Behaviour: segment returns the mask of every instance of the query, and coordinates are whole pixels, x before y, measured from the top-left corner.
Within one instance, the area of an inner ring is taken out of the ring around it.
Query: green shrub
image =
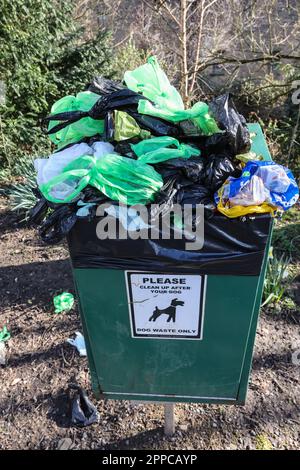
[[[292,208],[288,212],[284,213],[282,219],[276,220],[275,225],[273,232],[272,244],[273,244],[275,253],[278,257],[285,253],[285,256],[290,257],[292,261],[296,262],[300,260],[300,211],[297,206]]]
[[[38,152],[42,155],[48,155],[51,147],[49,141],[40,130],[40,120],[48,113],[53,102],[66,94],[71,94],[82,90],[95,74],[112,76],[110,36],[100,31],[93,39],[85,40],[84,29],[75,22],[72,15],[74,5],[72,1],[44,0],[37,2],[33,0],[0,0],[0,82],[4,83],[5,95],[0,104],[0,169],[8,167],[13,173],[15,164],[27,155]]]
[[[114,49],[114,58],[112,62],[112,66],[115,71],[115,77],[120,80],[123,80],[124,73],[128,70],[132,70],[142,65],[146,62],[147,56],[151,54],[141,49],[137,48],[133,40],[130,39],[119,47]]]
[[[33,163],[33,158],[28,157],[16,162],[15,171],[19,176],[18,180],[11,184],[1,190],[1,193],[9,197],[10,206],[12,210],[17,212],[23,220],[27,220],[30,209],[36,204],[37,199],[33,191],[36,186],[36,174]],[[1,177],[2,176],[0,173],[0,181]]]

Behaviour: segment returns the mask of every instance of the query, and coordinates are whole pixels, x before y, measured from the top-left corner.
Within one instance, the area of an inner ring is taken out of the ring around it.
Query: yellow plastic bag
[[[228,201],[224,206],[221,195],[217,207],[218,211],[230,218],[234,218],[254,213],[271,213],[273,217],[277,208],[268,203],[263,203],[259,205],[245,206],[237,205],[230,207],[230,203]]]
[[[147,139],[151,137],[151,133],[148,131],[140,128],[134,118],[129,115],[125,112],[116,110],[114,113],[114,123],[115,127],[114,132],[114,138],[117,142],[133,138],[134,137],[138,137],[141,139]]]

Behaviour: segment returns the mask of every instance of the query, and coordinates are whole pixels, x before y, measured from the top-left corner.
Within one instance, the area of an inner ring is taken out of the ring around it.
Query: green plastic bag
[[[60,313],[64,311],[68,311],[71,310],[74,304],[74,297],[71,293],[63,292],[63,293],[54,297],[53,300],[54,305],[55,309],[55,313]]]
[[[150,102],[146,100],[139,100],[138,111],[142,114],[146,114],[163,118],[163,119],[175,122],[178,122],[191,119],[197,127],[201,130],[204,135],[211,135],[217,132],[220,132],[216,122],[209,112],[209,107],[206,103],[202,102],[198,102],[194,104],[192,108],[184,110],[176,110],[165,108],[159,109]]]
[[[76,142],[85,137],[93,136],[97,134],[103,134],[104,130],[104,120],[95,120],[89,117],[85,117],[65,127],[54,134],[49,134],[50,140],[60,148],[72,143]],[[99,99],[99,95],[88,91],[78,93],[76,96],[70,95],[66,96],[54,103],[51,109],[51,114],[76,111],[88,111]],[[61,122],[59,121],[49,121],[48,130],[50,130],[55,126]]]
[[[77,195],[89,184],[95,187],[109,198],[128,205],[141,204],[145,204],[152,201],[156,192],[162,187],[163,183],[162,177],[150,166],[142,162],[138,161],[116,154],[108,154],[97,160],[94,156],[84,156],[75,160],[65,167],[61,174],[53,178],[48,182],[40,186],[40,190],[46,199],[52,202],[59,203],[65,203],[72,202]]]
[[[146,97],[155,102],[158,107],[163,109],[167,108],[171,110],[184,110],[184,105],[181,97],[178,91],[170,83],[166,75],[160,67],[155,56],[148,57],[147,63],[139,67],[132,71],[126,71],[124,75],[124,80],[128,88],[134,91],[142,94]]]
[[[9,331],[8,331],[6,326],[5,325],[1,331],[0,329],[0,342],[4,342],[9,340],[11,337],[11,335]]]
[[[124,80],[127,86],[132,90],[141,93],[156,104],[152,104],[149,100],[139,100],[138,109],[138,113],[159,117],[172,122],[178,122],[191,119],[204,135],[211,135],[220,131],[214,118],[210,114],[208,104],[201,102],[197,102],[191,109],[184,109],[184,105],[180,95],[176,89],[171,85],[166,75],[160,67],[155,57],[150,57],[145,65],[141,66],[134,70],[125,72],[124,76]]]
[[[183,158],[187,159],[192,156],[196,156],[200,155],[200,150],[186,144],[180,144],[178,140],[172,137],[166,136],[156,137],[147,140],[142,141],[137,144],[131,144],[131,148],[138,157],[138,161],[140,162],[153,164],[157,163],[174,158]],[[174,146],[177,148],[168,148]]]
[[[121,111],[114,111],[114,141],[121,141],[129,139],[134,137],[138,137],[142,139],[146,139],[151,137],[151,133],[149,131],[141,129],[138,125],[134,118],[129,115],[125,112]]]

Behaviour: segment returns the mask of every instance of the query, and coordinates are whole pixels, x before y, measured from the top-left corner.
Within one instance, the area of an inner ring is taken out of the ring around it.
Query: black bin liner
[[[241,219],[229,219],[219,213],[204,222],[204,245],[201,250],[193,251],[186,250],[186,243],[191,240],[161,239],[155,240],[131,239],[101,240],[97,238],[96,227],[100,217],[89,220],[79,219],[67,236],[72,263],[74,268],[98,268],[163,272],[194,273],[216,275],[240,275],[259,276],[261,269],[265,250],[271,228],[271,219],[270,214],[261,214]]]

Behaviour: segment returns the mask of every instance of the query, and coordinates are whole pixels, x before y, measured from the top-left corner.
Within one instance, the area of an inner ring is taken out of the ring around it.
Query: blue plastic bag
[[[291,171],[285,167],[277,164],[275,162],[250,161],[246,165],[240,178],[234,178],[230,177],[224,184],[222,188],[215,195],[216,202],[220,203],[220,197],[231,206],[248,206],[266,203],[270,204],[281,210],[286,211],[296,203],[299,197],[299,190],[297,184]],[[260,185],[251,185],[254,178],[261,181]]]

